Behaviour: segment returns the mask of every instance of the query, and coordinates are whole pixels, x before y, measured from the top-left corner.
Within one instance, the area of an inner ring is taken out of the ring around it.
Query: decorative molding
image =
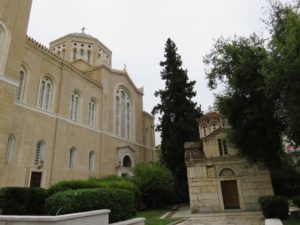
[[[113,134],[109,132],[104,131],[100,129],[91,127],[81,123],[76,122],[62,116],[49,112],[24,104],[20,102],[15,102],[15,105],[38,113],[41,113],[47,116],[64,121],[68,123],[88,129],[108,136],[117,139],[122,140],[135,145],[146,148],[148,150],[154,150],[154,148],[149,148],[148,146],[123,138],[120,137]]]
[[[14,80],[7,77],[8,76],[2,75],[0,73],[0,81],[2,81],[13,86],[18,87],[18,82]]]

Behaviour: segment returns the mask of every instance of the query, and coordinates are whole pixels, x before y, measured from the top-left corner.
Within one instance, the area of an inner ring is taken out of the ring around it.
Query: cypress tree
[[[165,61],[160,62],[160,64],[163,68],[161,72],[161,77],[165,82],[165,88],[155,92],[155,96],[160,98],[161,102],[154,107],[152,113],[160,115],[157,130],[161,132],[161,160],[171,171],[173,173],[177,195],[183,200],[187,198],[187,180],[186,169],[184,159],[184,142],[191,141],[195,141],[199,140],[197,121],[201,113],[200,107],[197,107],[196,103],[191,100],[197,94],[193,89],[196,81],[189,81],[187,74],[187,70],[182,69],[182,61],[180,56],[177,52],[177,48],[174,42],[169,38],[165,45]]]

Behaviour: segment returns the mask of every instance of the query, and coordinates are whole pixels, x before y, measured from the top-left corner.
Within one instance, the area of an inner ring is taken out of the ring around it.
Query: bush
[[[93,210],[106,209],[110,209],[111,211],[109,218],[110,218],[110,222],[113,222],[127,219],[135,214],[134,203],[134,197],[133,193],[127,190],[114,188],[115,189],[102,188],[98,189],[91,189],[71,190],[57,193],[53,195],[46,199],[46,210],[48,214],[53,215],[59,215],[63,214],[81,212]]]
[[[286,219],[288,215],[289,210],[288,201],[285,197],[279,196],[263,196],[259,198],[259,202],[265,218],[273,218]]]
[[[171,172],[166,168],[162,165],[158,163],[151,163],[149,164],[138,164],[134,169],[134,175],[133,179],[139,188],[141,192],[141,198],[144,203],[149,207],[154,207],[160,206],[167,202],[168,196],[172,195],[173,189],[173,178]]]
[[[7,187],[0,189],[0,207],[3,215],[42,215],[45,213],[44,209],[45,199],[47,196],[47,191],[41,188]]]
[[[48,190],[48,194],[49,196],[55,194],[55,193],[70,190],[85,189],[98,188],[99,186],[99,185],[96,181],[91,179],[92,180],[71,180],[61,181],[51,186]]]
[[[294,202],[292,203],[298,207],[300,207],[300,196],[295,196],[297,197],[293,197],[292,201]]]

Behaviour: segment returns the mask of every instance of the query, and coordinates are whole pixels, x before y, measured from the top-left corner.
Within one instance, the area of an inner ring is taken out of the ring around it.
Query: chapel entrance
[[[31,172],[30,187],[41,187],[42,173],[43,172]]]
[[[224,205],[224,209],[238,209],[240,208],[238,192],[236,180],[228,180],[224,181],[221,181],[221,186],[223,199]]]

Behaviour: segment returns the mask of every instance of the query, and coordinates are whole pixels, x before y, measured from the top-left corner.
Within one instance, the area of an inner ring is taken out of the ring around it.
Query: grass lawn
[[[156,209],[152,210],[148,210],[140,212],[137,213],[137,217],[142,217],[146,218],[145,225],[166,225],[177,220],[178,219],[172,219],[168,218],[164,219],[159,219],[160,216],[168,211],[167,209]]]
[[[300,219],[290,219],[289,220],[285,220],[281,221],[283,222],[283,225],[300,225]]]

